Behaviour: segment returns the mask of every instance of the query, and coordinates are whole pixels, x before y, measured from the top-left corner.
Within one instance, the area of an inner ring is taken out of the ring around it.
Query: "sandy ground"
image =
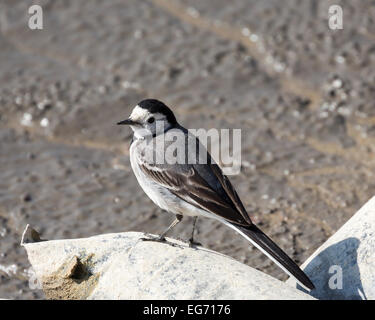
[[[172,107],[181,124],[188,128],[242,128],[242,172],[230,178],[254,221],[300,264],[375,193],[375,107],[375,5],[363,0],[329,1],[268,0],[264,1],[233,0],[230,5],[224,0],[207,1],[189,0],[34,1],[44,8],[44,30],[32,31],[27,26],[29,1],[1,0],[0,7],[0,297],[22,299],[44,298],[40,291],[30,289],[28,283],[30,271],[25,252],[19,245],[22,230],[29,222],[47,239],[86,237],[103,233],[130,231],[161,232],[174,218],[162,212],[143,194],[130,168],[128,152],[130,130],[114,124],[126,117],[137,102],[148,97],[159,98]],[[270,261],[233,231],[215,221],[200,219],[197,240],[209,248],[221,252],[283,280],[287,277]],[[344,30],[329,30],[327,21],[328,7],[332,3],[341,5],[344,12]],[[187,239],[192,229],[188,219],[175,228],[172,236]]]

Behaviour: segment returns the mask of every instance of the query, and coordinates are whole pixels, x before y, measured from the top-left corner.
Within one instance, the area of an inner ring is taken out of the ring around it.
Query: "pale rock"
[[[141,233],[133,232],[100,235],[88,238],[63,240],[43,241],[29,226],[24,233],[22,244],[26,249],[28,256],[33,268],[47,298],[52,299],[313,299],[312,297],[272,277],[221,254],[201,247],[191,248],[184,242],[168,239],[168,243],[141,240],[145,235]]]
[[[309,293],[316,298],[321,299],[375,299],[375,197],[373,197],[333,235],[320,247],[314,253],[301,267],[310,278],[317,288]],[[286,282],[301,289],[294,279],[290,278]]]

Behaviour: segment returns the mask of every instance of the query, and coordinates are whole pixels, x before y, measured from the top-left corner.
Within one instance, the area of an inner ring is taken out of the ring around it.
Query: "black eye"
[[[155,120],[155,118],[154,117],[150,117],[147,121],[149,122],[147,123],[151,123],[150,124],[154,122]]]

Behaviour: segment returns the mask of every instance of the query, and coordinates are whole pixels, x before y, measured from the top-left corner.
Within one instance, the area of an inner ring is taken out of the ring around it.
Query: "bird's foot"
[[[167,240],[166,239],[164,236],[155,236],[145,233],[145,237],[140,238],[139,240],[144,241],[151,241],[155,242],[164,243],[170,245],[174,247],[179,247],[183,248],[181,246],[177,244]]]
[[[202,246],[202,244],[198,242],[194,241],[195,240],[191,238],[187,240],[182,238],[178,238],[176,239],[188,245],[189,248],[196,248],[198,246]]]
[[[192,248],[196,248],[198,246],[202,246],[202,244],[198,242],[194,241],[193,237],[192,239],[191,237],[188,241],[189,247]]]
[[[145,241],[162,242],[167,242],[167,241],[164,236],[154,236],[150,234],[146,233],[145,232],[145,237],[140,238],[141,241]]]

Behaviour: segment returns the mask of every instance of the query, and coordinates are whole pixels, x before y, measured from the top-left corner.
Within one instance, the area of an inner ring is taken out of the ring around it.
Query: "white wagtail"
[[[216,219],[238,232],[271,259],[288,274],[294,277],[305,287],[309,289],[314,289],[314,285],[294,261],[252,222],[232,184],[212,158],[206,149],[200,143],[199,139],[178,123],[172,111],[163,103],[154,99],[147,99],[140,102],[133,110],[129,118],[116,124],[123,125],[130,125],[134,133],[130,149],[130,159],[131,165],[138,182],[150,199],[163,210],[175,214],[176,218],[170,226],[157,239],[163,241],[165,236],[185,215],[194,217],[194,227],[197,216],[202,216]],[[172,161],[173,152],[166,153],[167,148],[176,143],[177,136],[184,137],[178,141],[180,147],[184,150],[183,161]]]

